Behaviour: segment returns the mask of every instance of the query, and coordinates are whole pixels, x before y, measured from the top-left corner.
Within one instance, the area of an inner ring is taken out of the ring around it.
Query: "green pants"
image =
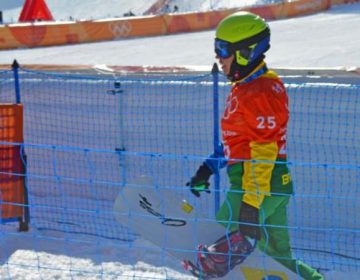
[[[291,252],[290,240],[287,221],[287,208],[290,196],[289,194],[280,195],[266,196],[261,206],[259,218],[261,224],[266,226],[262,227],[262,239],[257,243],[257,247],[286,267],[305,279],[325,279],[322,275],[313,268],[299,260],[294,259]],[[217,220],[231,231],[238,230],[239,215],[243,193],[242,188],[242,168],[240,163],[227,168],[231,186],[226,195],[226,198],[216,216]]]

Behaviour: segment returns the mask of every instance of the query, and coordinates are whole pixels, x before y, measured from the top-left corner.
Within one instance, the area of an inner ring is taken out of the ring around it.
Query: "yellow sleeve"
[[[251,161],[244,162],[243,187],[245,192],[243,198],[243,202],[248,204],[259,209],[261,205],[265,195],[270,196],[270,185],[271,177],[275,162],[277,157],[278,151],[277,142],[265,143],[250,142],[251,154]]]

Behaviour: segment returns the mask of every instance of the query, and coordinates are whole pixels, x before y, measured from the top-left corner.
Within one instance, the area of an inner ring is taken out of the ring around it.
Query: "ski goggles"
[[[216,38],[215,41],[215,52],[217,56],[224,59],[230,57],[232,54],[231,46],[232,44],[226,41],[221,40]]]
[[[270,32],[269,28],[267,28],[262,31],[254,36],[242,40],[238,42],[231,43],[217,38],[215,38],[215,52],[218,57],[223,58],[229,58],[235,51],[236,50],[242,50],[242,53],[247,52],[246,56],[250,55],[250,46],[262,45],[261,46],[262,49],[269,49]]]

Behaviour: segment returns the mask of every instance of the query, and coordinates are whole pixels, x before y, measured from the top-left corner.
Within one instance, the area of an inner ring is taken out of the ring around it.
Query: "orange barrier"
[[[360,0],[331,0],[331,4],[334,5],[349,4],[360,2]]]
[[[117,20],[105,20],[88,22],[80,23],[84,29],[90,39],[94,38],[98,38],[100,40],[108,40],[125,38],[129,37],[152,36],[158,35],[162,35],[166,34],[166,27],[163,20],[162,16],[149,16],[145,17],[129,18],[124,18]]]
[[[61,23],[54,23],[14,24],[0,27],[0,49],[4,49],[33,47],[70,44],[100,41],[107,40],[112,40],[121,38],[145,36],[163,35],[167,31],[162,17],[156,16],[148,16],[150,17],[128,18],[124,18],[113,20],[88,21],[72,23],[67,22]]]
[[[24,183],[24,167],[20,152],[20,146],[16,144],[12,145],[3,142],[23,143],[23,108],[21,104],[0,104],[0,214],[2,219],[22,218],[24,206],[23,208],[25,194]]]
[[[172,14],[164,15],[164,21],[167,28],[167,34],[171,34],[181,32],[190,32],[204,30],[208,29],[213,28],[220,22],[222,18],[234,12],[239,9],[228,9],[230,10],[225,10],[205,12],[196,13],[176,14]]]
[[[313,13],[328,9],[330,6],[330,0],[303,0],[299,1],[280,3],[270,5],[249,7],[238,9],[231,9],[196,13],[178,14],[164,15],[165,22],[167,27],[167,33],[170,34],[180,32],[192,32],[216,27],[222,18],[238,10],[246,10],[257,14],[267,19],[279,19]]]
[[[278,3],[266,6],[251,7],[247,10],[252,12],[258,14],[266,19],[271,19],[269,20],[288,18],[303,15],[314,13],[325,10],[330,8],[330,0],[300,0],[302,1],[297,1],[281,3]]]
[[[116,19],[76,22],[62,22],[48,23],[44,22],[29,24],[15,24],[0,26],[0,50],[4,49],[21,48],[70,44],[101,41],[144,36],[152,36],[170,34],[181,32],[189,32],[209,29],[215,27],[221,19],[237,10],[247,10],[258,14],[267,19],[278,19],[291,17],[313,13],[328,9],[333,4],[355,2],[359,2],[360,0],[297,0],[299,1],[286,2],[262,6],[247,7],[240,9],[228,9],[224,10],[195,13],[173,14],[167,14],[154,16],[134,17],[128,17]]]

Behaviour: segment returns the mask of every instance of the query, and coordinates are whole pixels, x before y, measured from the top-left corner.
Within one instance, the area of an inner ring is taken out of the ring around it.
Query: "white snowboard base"
[[[206,217],[205,213],[200,213],[196,208],[189,203],[184,203],[183,197],[190,191],[185,188],[183,190],[166,188],[161,188],[153,185],[151,178],[143,176],[136,179],[133,184],[124,187],[116,199],[114,206],[114,213],[117,221],[123,225],[127,226],[147,240],[160,247],[170,254],[178,258],[180,263],[184,260],[189,260],[196,264],[197,253],[196,249],[199,244],[208,245],[212,244],[226,233],[226,229],[217,223],[214,217]],[[241,264],[236,267],[223,278],[227,280],[231,279],[262,280],[268,279],[275,280],[283,280],[302,279],[300,277],[257,249]],[[213,201],[212,195],[203,194],[199,199]],[[208,201],[200,201],[203,203],[208,203]]]

